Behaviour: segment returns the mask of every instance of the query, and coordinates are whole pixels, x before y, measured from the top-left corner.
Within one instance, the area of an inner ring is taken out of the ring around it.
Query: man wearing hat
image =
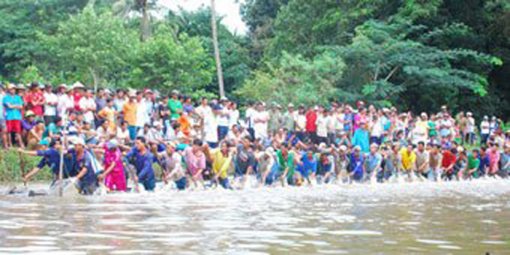
[[[85,87],[80,81],[76,82],[71,86],[72,93],[72,97],[74,104],[74,109],[78,111],[81,111],[80,105],[80,101],[84,94],[84,91]]]
[[[64,117],[65,113],[73,109],[74,107],[74,102],[72,96],[72,90],[68,88],[65,84],[60,84],[58,87],[58,92],[57,96],[58,100],[57,107],[57,113],[61,118]]]
[[[13,143],[12,141],[12,137],[15,137],[16,141],[18,142],[19,146],[24,147],[21,137],[21,123],[22,115],[21,111],[23,108],[23,101],[21,97],[16,94],[16,87],[12,84],[7,85],[8,93],[3,99],[3,105],[5,106],[6,126],[8,134],[6,142],[8,147],[12,147]]]
[[[97,180],[95,172],[94,161],[92,154],[86,150],[85,141],[81,138],[76,137],[75,139],[71,139],[71,143],[75,146],[70,152],[72,159],[72,168],[77,174],[74,179],[74,183],[75,181],[80,194],[87,195],[92,195],[97,188]]]

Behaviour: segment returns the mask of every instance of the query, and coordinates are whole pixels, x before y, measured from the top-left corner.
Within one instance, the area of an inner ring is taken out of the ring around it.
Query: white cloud
[[[223,16],[223,22],[232,32],[236,32],[239,34],[245,34],[247,30],[246,24],[242,21],[240,13],[240,3],[245,1],[243,0],[216,0],[216,10],[219,16]],[[164,7],[168,8],[175,11],[179,10],[179,7],[189,11],[193,11],[198,9],[203,6],[210,6],[210,0],[159,0],[159,4]]]

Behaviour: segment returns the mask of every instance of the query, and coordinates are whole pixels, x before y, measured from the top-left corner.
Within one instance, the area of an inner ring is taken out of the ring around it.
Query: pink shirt
[[[192,147],[189,147],[185,149],[185,159],[187,166],[188,171],[191,175],[195,175],[200,169],[205,169],[206,165],[205,155],[201,152],[198,153],[198,155],[194,154],[192,150]]]
[[[498,164],[500,159],[500,155],[499,151],[490,149],[492,150],[488,153],[489,161],[489,169],[490,173],[496,173],[499,169]]]

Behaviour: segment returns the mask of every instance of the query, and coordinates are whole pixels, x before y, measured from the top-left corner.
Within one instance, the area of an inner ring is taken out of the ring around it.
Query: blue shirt
[[[5,118],[5,113],[4,104],[2,103],[0,103],[0,120],[4,120]],[[5,97],[5,94],[0,94],[0,102],[3,102],[3,98]]]
[[[304,177],[309,177],[307,176],[311,173],[316,173],[317,169],[317,160],[314,154],[312,157],[312,159],[309,158],[307,154],[308,153],[303,153],[301,159],[302,165],[298,165],[297,171],[298,170],[303,176]]]
[[[371,171],[381,165],[382,160],[382,156],[378,153],[375,154],[369,153],[366,161],[367,165],[367,172]]]
[[[49,148],[51,149],[43,150],[38,150],[37,152],[37,156],[41,156],[43,157],[37,166],[40,169],[44,167],[44,166],[48,166],[51,170],[55,177],[59,174],[60,160],[60,153],[56,150],[53,148]]]
[[[363,176],[363,165],[365,160],[363,154],[360,153],[359,157],[356,158],[353,152],[350,157],[349,172],[354,174],[353,176],[355,180],[361,180]]]
[[[146,151],[144,155],[141,155],[139,151],[138,151],[136,147],[133,147],[126,156],[127,159],[134,158],[134,164],[133,164],[137,172],[137,174],[139,181],[155,180],[154,169],[153,171],[152,165],[154,161],[154,157],[153,154],[148,151]]]
[[[361,151],[367,153],[369,152],[369,132],[366,130],[362,128],[358,128],[354,133],[352,140],[352,147],[359,146],[361,147]]]
[[[92,156],[89,152],[85,151],[82,158],[78,159],[76,151],[74,149],[69,151],[70,160],[64,162],[71,165],[68,168],[72,176],[73,173],[78,174],[84,168],[88,169],[86,173],[79,181],[85,186],[95,183],[97,181],[93,165],[92,164]]]
[[[22,98],[18,95],[12,95],[8,94],[3,97],[3,98],[2,102],[5,108],[6,118],[4,119],[9,120],[20,120],[22,119],[21,110],[19,109],[11,108],[7,106],[8,104],[18,106],[22,106],[23,102]]]

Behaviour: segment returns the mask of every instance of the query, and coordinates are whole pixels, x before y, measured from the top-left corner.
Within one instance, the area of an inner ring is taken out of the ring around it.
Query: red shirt
[[[456,155],[451,152],[452,151],[446,150],[448,151],[444,151],[442,156],[442,166],[443,168],[447,168],[448,167],[456,162]]]
[[[81,109],[79,103],[82,97],[82,96],[79,92],[75,92],[74,94],[73,92],[74,108],[77,111],[81,111]]]
[[[25,96],[25,102],[28,108],[27,109],[32,111],[36,116],[43,116],[44,112],[43,107],[44,102],[44,98],[43,94],[40,90],[39,92],[28,92]]]
[[[317,128],[316,122],[317,118],[317,114],[315,111],[311,110],[307,112],[305,116],[306,118],[306,126],[305,128],[307,132],[316,132]]]

